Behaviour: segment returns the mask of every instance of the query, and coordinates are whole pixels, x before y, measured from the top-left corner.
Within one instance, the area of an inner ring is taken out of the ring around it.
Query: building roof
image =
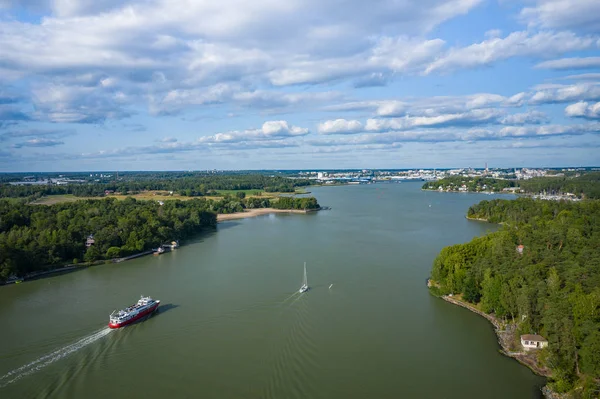
[[[533,341],[540,342],[547,341],[545,338],[539,335],[524,334],[526,335],[521,335],[521,340]]]

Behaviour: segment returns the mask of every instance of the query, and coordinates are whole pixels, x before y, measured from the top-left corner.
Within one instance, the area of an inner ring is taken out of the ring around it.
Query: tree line
[[[567,176],[557,177],[550,177],[536,178],[520,181],[520,188],[526,192],[536,194],[544,193],[556,195],[571,193],[581,198],[594,199],[600,199],[600,172],[591,172],[571,177]]]
[[[296,187],[303,187],[311,184],[311,180],[303,179],[295,179],[279,176],[269,176],[261,174],[243,174],[185,175],[181,176],[176,174],[171,177],[167,177],[163,174],[156,175],[134,174],[115,179],[104,181],[90,181],[83,183],[74,183],[63,185],[50,184],[36,185],[26,185],[0,184],[0,197],[25,198],[35,199],[47,195],[58,195],[71,194],[76,196],[101,197],[108,191],[126,195],[151,190],[173,191],[183,196],[203,196],[213,194],[218,190],[246,190],[255,189],[267,192],[294,192]]]
[[[218,213],[240,212],[246,209],[273,207],[281,209],[312,209],[320,207],[315,198],[283,198],[271,201],[267,198],[243,198],[229,195],[218,201],[200,198],[185,201],[177,200],[164,201],[162,206],[156,201],[139,201],[130,197],[120,201],[114,198],[84,200],[47,206],[41,205],[29,205],[24,201],[0,200],[0,282],[13,275],[23,276],[29,273],[52,269],[67,263],[89,262],[126,256],[155,248],[163,243],[189,238],[206,228],[215,227]],[[93,234],[94,244],[86,248],[86,239]]]
[[[506,223],[499,231],[475,239],[468,243],[444,248],[434,261],[431,277],[440,287],[432,289],[442,294],[462,294],[463,299],[478,306],[482,310],[515,325],[519,334],[539,334],[548,339],[550,345],[539,353],[538,362],[552,370],[552,387],[559,392],[573,391],[582,398],[597,397],[600,375],[600,201],[564,202],[546,201],[522,198],[515,200],[484,201],[470,208],[468,216]]]
[[[436,181],[426,182],[421,188],[425,190],[436,190],[441,187],[446,190],[457,191],[464,184],[469,192],[489,191],[494,191],[499,192],[506,188],[518,188],[520,192],[531,194],[536,194],[563,195],[569,193],[573,194],[580,198],[587,199],[600,199],[600,172],[588,172],[583,174],[568,175],[557,177],[538,177],[524,180],[508,179],[499,179],[488,177],[476,177],[454,176],[447,177]]]

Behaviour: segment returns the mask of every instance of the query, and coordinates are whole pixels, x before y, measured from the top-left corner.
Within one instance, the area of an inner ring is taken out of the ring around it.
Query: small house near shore
[[[522,345],[525,350],[538,349],[544,348],[548,346],[548,342],[543,336],[537,335],[525,334],[527,335],[521,335],[520,339]]]
[[[95,244],[95,240],[93,235],[89,235],[86,241],[86,247],[88,248]]]

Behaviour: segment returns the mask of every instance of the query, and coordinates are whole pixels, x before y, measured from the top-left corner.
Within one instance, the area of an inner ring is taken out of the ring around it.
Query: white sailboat
[[[300,293],[308,292],[309,288],[307,281],[306,262],[304,262],[304,272],[303,283],[299,290]]]

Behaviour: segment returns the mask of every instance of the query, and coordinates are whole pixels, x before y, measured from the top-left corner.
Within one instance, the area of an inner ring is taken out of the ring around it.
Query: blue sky
[[[600,0],[499,0],[344,1],[334,0],[218,0],[0,0],[0,171],[271,169],[464,167],[573,166],[598,166],[600,159]]]

